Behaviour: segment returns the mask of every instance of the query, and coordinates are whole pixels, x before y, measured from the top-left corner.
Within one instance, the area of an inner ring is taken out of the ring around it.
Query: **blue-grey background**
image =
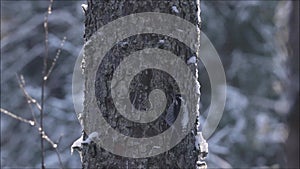
[[[287,119],[289,110],[294,100],[289,97],[285,91],[285,86],[289,80],[288,73],[289,66],[285,64],[287,54],[281,45],[282,33],[278,25],[284,21],[284,13],[292,9],[283,2],[273,1],[201,1],[202,30],[210,39],[219,53],[225,69],[228,86],[226,107],[220,124],[216,132],[208,141],[210,145],[208,163],[210,167],[222,168],[259,167],[257,166],[282,167],[286,165],[286,155],[284,146],[290,130]],[[31,119],[30,110],[17,84],[16,73],[23,74],[26,81],[26,89],[35,99],[40,100],[42,69],[42,58],[44,54],[44,37],[43,20],[48,7],[49,1],[1,1],[1,107],[27,119]],[[72,157],[70,153],[70,146],[82,133],[74,111],[71,92],[73,67],[76,59],[83,44],[84,16],[81,5],[85,1],[67,1],[54,1],[52,13],[49,17],[49,64],[54,57],[62,39],[66,35],[67,40],[54,70],[48,81],[46,89],[46,97],[45,130],[52,140],[58,143],[58,150],[61,155],[64,166],[68,168],[81,168],[80,157],[76,152]],[[39,134],[35,128],[11,118],[1,113],[1,168],[27,167],[32,168],[40,167],[40,141]],[[201,86],[201,111],[204,117],[210,101],[210,86],[207,73],[200,63],[199,68]],[[46,167],[57,168],[59,165],[56,154],[50,144],[46,143]]]

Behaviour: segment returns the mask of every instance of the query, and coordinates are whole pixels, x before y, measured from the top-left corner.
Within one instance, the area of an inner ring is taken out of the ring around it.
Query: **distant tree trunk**
[[[299,168],[299,103],[299,1],[280,1],[277,8],[275,18],[278,34],[277,33],[278,38],[277,42],[279,45],[278,47],[279,55],[281,59],[281,63],[285,69],[286,77],[282,80],[284,88],[284,93],[282,97],[287,100],[288,104],[286,111],[287,121],[289,128],[289,134],[285,144],[286,160],[285,158],[286,163],[285,167],[290,168]]]
[[[195,0],[174,0],[170,1],[160,0],[97,0],[87,0],[88,7],[86,11],[85,28],[85,39],[86,41],[101,27],[110,22],[123,16],[135,13],[148,12],[156,12],[173,14],[189,21],[195,25],[199,26],[199,22],[197,12],[200,8],[199,1]],[[111,153],[95,145],[84,145],[82,152],[82,165],[84,169],[97,168],[195,168],[198,157],[198,152],[194,149],[195,137],[192,130],[179,144],[167,152],[148,158],[137,158],[137,159],[118,156]],[[116,46],[106,54],[111,57],[105,69],[99,69],[97,74],[98,86],[107,86],[108,78],[112,76],[112,71],[106,68],[115,68],[118,64],[118,60],[131,53],[146,48],[159,48],[171,51],[186,60],[186,57],[194,54],[185,45],[171,38],[153,34],[144,34],[134,36],[124,40],[130,46]],[[154,126],[158,127],[149,127],[147,131],[143,132],[129,128],[123,125],[132,126],[131,122],[120,122],[120,115],[116,114],[111,102],[106,101],[106,107],[112,107],[102,115],[106,117],[113,116],[117,118],[107,118],[106,120],[113,123],[116,120],[114,128],[118,128],[119,132],[127,132],[129,135],[139,137],[148,137],[155,134],[155,130],[165,129],[169,126],[161,119]],[[137,76],[137,82],[153,89],[152,81],[163,81],[171,85],[168,87],[162,85],[168,100],[168,106],[172,101],[172,97],[179,90],[176,85],[162,73],[154,70],[149,70],[149,72],[143,73]],[[138,106],[146,109],[149,103],[145,102],[150,91],[145,91],[147,95],[139,94],[143,98],[135,102]],[[139,91],[139,85],[133,85],[131,91],[136,95]],[[109,93],[101,93],[101,97],[106,98],[110,98]],[[159,39],[164,39],[165,44],[159,44]],[[196,67],[191,66],[192,71],[196,74]],[[190,123],[195,122],[196,118],[190,121]],[[85,107],[89,103],[85,103]],[[137,126],[133,125],[133,128]],[[193,83],[188,84],[192,85]]]
[[[288,92],[290,99],[292,103],[292,107],[289,112],[288,120],[290,131],[288,139],[286,143],[287,157],[287,168],[299,168],[299,110],[299,1],[291,1],[291,10],[290,14],[287,19],[289,22],[288,28],[289,36],[287,44],[289,57],[286,65],[288,68],[289,73],[288,75],[290,79],[289,80],[287,88],[288,88],[287,92]]]

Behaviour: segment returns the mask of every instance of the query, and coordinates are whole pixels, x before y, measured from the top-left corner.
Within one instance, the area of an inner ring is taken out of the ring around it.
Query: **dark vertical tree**
[[[170,126],[166,123],[165,118],[159,118],[150,125],[144,126],[128,121],[117,112],[113,104],[111,97],[110,92],[102,92],[103,86],[110,86],[111,77],[115,69],[122,59],[134,52],[147,48],[157,48],[170,51],[185,60],[194,55],[196,51],[192,51],[186,45],[179,41],[162,35],[152,34],[139,34],[128,38],[117,44],[106,54],[106,66],[99,67],[97,74],[95,85],[96,95],[100,107],[106,107],[101,110],[103,116],[112,127],[122,133],[126,133],[133,137],[150,137],[165,130]],[[127,15],[144,12],[155,12],[166,13],[178,16],[200,27],[198,12],[201,8],[198,0],[175,0],[171,1],[157,0],[120,0],[116,1],[112,0],[87,0],[87,4],[85,24],[85,33],[84,37],[86,42],[100,27],[114,20]],[[178,144],[173,148],[167,152],[147,158],[131,158],[123,157],[113,154],[94,144],[83,145],[82,154],[82,160],[83,168],[87,169],[92,168],[195,168],[199,153],[195,149],[195,128]],[[180,93],[175,81],[165,73],[154,69],[148,69],[135,76],[130,87],[130,99],[133,105],[141,110],[149,108],[148,96],[152,89],[160,89],[164,91],[167,99],[167,107],[169,107],[176,98],[176,94]],[[189,65],[195,75],[196,73],[196,65]],[[186,87],[191,88],[195,83],[186,82]],[[195,123],[197,119],[191,119],[189,123]],[[85,58],[87,66],[89,63],[89,58]],[[85,100],[85,107],[89,105],[89,102]],[[166,111],[161,116],[166,117]],[[199,38],[195,37],[195,42]],[[163,39],[164,43],[159,42]],[[85,69],[89,69],[88,65]],[[177,137],[175,133],[173,137]],[[84,139],[88,136],[84,135]],[[136,97],[141,99],[134,99]],[[174,112],[177,111],[175,107]]]
[[[287,159],[287,168],[299,168],[299,110],[299,1],[292,1],[291,4],[291,12],[290,12],[287,20],[289,21],[287,26],[289,35],[287,45],[288,49],[288,60],[286,64],[288,71],[289,80],[287,86],[287,93],[288,97],[291,101],[292,107],[289,111],[288,120],[290,131],[288,139],[286,143]]]

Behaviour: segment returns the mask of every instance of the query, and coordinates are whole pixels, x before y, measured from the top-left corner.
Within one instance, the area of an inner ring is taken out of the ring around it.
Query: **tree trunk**
[[[105,66],[99,67],[96,78],[95,87],[95,91],[98,105],[104,118],[113,128],[119,132],[129,136],[138,138],[147,137],[151,137],[165,130],[170,127],[164,118],[159,118],[150,123],[152,125],[134,123],[121,116],[114,107],[110,92],[103,92],[103,90],[107,90],[111,80],[114,71],[122,59],[128,56],[132,53],[147,48],[157,48],[170,51],[185,60],[194,55],[198,51],[192,51],[181,42],[166,36],[154,34],[141,34],[133,36],[123,40],[122,43],[117,43],[112,49],[107,52]],[[198,26],[199,26],[199,17],[198,10],[200,10],[199,0],[175,0],[171,1],[153,0],[117,0],[87,0],[87,4],[85,24],[85,40],[88,41],[95,32],[103,26],[123,16],[144,12],[155,12],[166,13],[178,16]],[[93,168],[195,168],[199,153],[195,148],[195,137],[196,129],[193,129],[181,142],[167,152],[158,155],[145,158],[132,158],[119,156],[105,150],[94,143],[83,145],[82,152],[82,167],[86,169]],[[134,81],[130,86],[130,99],[135,107],[141,110],[147,110],[151,104],[148,100],[149,94],[153,89],[160,89],[164,91],[167,100],[166,107],[170,107],[174,101],[176,94],[180,92],[176,82],[165,73],[154,69],[148,69],[136,75]],[[197,78],[196,64],[188,66]],[[85,70],[87,70],[92,61],[85,57]],[[186,82],[187,88],[194,89],[196,83],[190,82]],[[86,100],[87,92],[85,92],[85,112],[88,105],[90,101]],[[197,119],[192,119],[188,123],[195,123]],[[166,116],[167,112],[165,111],[162,116]],[[85,77],[89,74],[85,71]],[[194,109],[199,108],[195,104]],[[123,148],[116,145],[116,148]],[[194,41],[198,41],[197,36]],[[172,137],[177,137],[175,133]],[[175,107],[174,112],[177,111]],[[86,139],[87,135],[83,137]]]
[[[289,36],[287,44],[289,57],[286,65],[289,69],[289,79],[287,88],[288,88],[287,92],[291,102],[292,106],[289,112],[288,118],[289,128],[290,126],[290,131],[288,139],[286,143],[287,159],[287,168],[299,168],[299,110],[299,1],[291,1],[291,11],[289,17],[288,30]]]

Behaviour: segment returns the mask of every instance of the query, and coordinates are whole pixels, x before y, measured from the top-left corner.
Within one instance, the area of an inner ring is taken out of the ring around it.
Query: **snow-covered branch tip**
[[[194,64],[198,61],[197,60],[196,56],[192,56],[187,60],[187,64]]]
[[[28,120],[16,115],[15,114],[8,111],[2,108],[0,108],[0,111],[5,114],[13,118],[26,123],[32,125],[30,126],[34,126],[36,124],[35,121],[31,120]]]
[[[41,111],[41,105],[37,102],[35,98],[34,98],[26,91],[25,86],[26,83],[24,78],[23,75],[16,75],[20,89],[22,90],[23,94],[26,99],[29,106],[31,105],[29,104],[34,104],[35,107],[40,111]],[[33,112],[32,111],[32,115],[35,121],[35,116]]]
[[[63,166],[60,155],[57,149],[58,145],[52,141],[49,137],[42,129],[42,128],[39,127],[39,123],[37,121],[33,120],[28,120],[17,115],[13,113],[8,111],[8,110],[1,108],[0,107],[0,112],[1,112],[15,119],[28,124],[32,126],[33,126],[38,129],[38,131],[42,133],[42,138],[52,145],[52,146],[55,150],[61,166],[63,169]]]
[[[71,155],[73,155],[74,150],[78,151],[80,153],[82,149],[81,143],[83,142],[83,134],[81,137],[74,141],[71,147]]]
[[[175,6],[172,6],[172,11],[176,13],[179,13],[179,11],[177,7],[178,6],[173,5]]]
[[[44,80],[47,80],[52,72],[56,64],[58,59],[59,59],[61,52],[66,40],[67,40],[67,37],[63,37],[62,42],[61,40],[60,48],[58,48],[58,49],[55,56],[49,69],[45,77],[44,76]]]
[[[82,4],[81,6],[84,13],[87,13],[88,7],[88,5],[86,4]]]

